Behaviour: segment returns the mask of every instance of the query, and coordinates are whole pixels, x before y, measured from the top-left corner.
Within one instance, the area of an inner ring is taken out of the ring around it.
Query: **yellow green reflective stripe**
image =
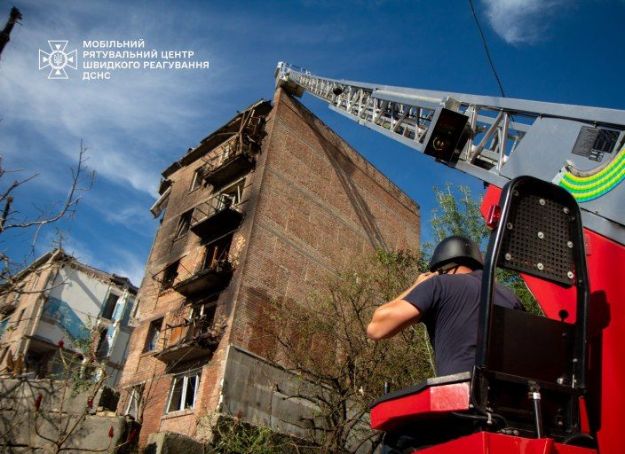
[[[607,166],[596,174],[585,177],[574,176],[570,171],[565,173],[559,183],[559,185],[567,189],[574,197],[579,202],[586,202],[600,197],[610,191],[625,179],[625,148],[623,148],[615,159]]]
[[[576,190],[580,190],[591,189],[600,185],[602,185],[607,181],[613,180],[614,178],[618,178],[625,172],[625,158],[618,165],[611,168],[611,171],[602,178],[588,177],[580,183],[576,183],[581,180],[578,178],[573,181],[572,175],[568,173],[564,175],[563,180],[567,181],[567,187]]]
[[[621,182],[625,177],[625,173],[619,177],[606,182],[602,185],[590,190],[577,190],[569,186],[564,180],[560,184],[572,193],[576,199],[582,198],[587,199],[593,199],[598,197],[608,192]]]
[[[591,179],[596,179],[603,178],[607,174],[612,172],[617,167],[622,166],[625,161],[625,147],[619,153],[617,157],[608,166],[597,173],[591,176],[585,177],[580,177],[567,172],[566,176],[570,179],[582,183]]]

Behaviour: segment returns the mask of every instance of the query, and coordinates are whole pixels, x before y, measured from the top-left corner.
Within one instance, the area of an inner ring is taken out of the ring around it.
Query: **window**
[[[106,319],[112,319],[116,306],[120,296],[116,294],[111,292],[108,296],[103,308],[101,316]]]
[[[107,329],[103,329],[99,331],[98,343],[96,349],[96,358],[101,359],[108,357],[110,349],[109,339],[107,336]]]
[[[175,240],[185,235],[189,230],[192,218],[193,210],[189,210],[181,215],[179,221],[176,231],[175,236]]]
[[[205,302],[196,304],[191,307],[190,317],[192,321],[202,321],[208,324],[212,322],[214,318],[216,309],[216,302],[212,301]]]
[[[148,352],[153,351],[156,349],[160,336],[162,324],[163,322],[163,318],[159,318],[150,322],[150,326],[149,327],[145,345],[144,352]]]
[[[220,210],[227,207],[231,206],[235,206],[241,203],[245,180],[244,178],[230,186],[222,190],[218,195],[218,200],[217,209]]]
[[[172,287],[178,275],[179,260],[169,265],[164,269],[161,284],[163,290],[167,289]]]
[[[232,235],[228,235],[206,245],[206,250],[202,269],[214,269],[220,262],[228,259],[228,255],[232,239]]]
[[[200,370],[193,370],[173,377],[166,413],[169,413],[182,410],[194,408],[200,380]]]
[[[141,407],[142,403],[142,397],[144,389],[144,384],[140,384],[132,387],[129,393],[128,403],[125,414],[133,417],[135,420],[140,421],[142,411]]]
[[[199,168],[195,170],[191,184],[190,189],[190,191],[194,191],[196,189],[201,186],[203,175],[203,167],[199,167]]]
[[[1,338],[8,325],[10,318],[11,317],[7,316],[0,320],[0,338]],[[0,360],[0,364],[2,362],[1,358]]]
[[[126,299],[124,306],[122,315],[121,320],[122,325],[128,325],[128,324],[130,320],[131,314],[134,304],[134,298],[128,296]]]

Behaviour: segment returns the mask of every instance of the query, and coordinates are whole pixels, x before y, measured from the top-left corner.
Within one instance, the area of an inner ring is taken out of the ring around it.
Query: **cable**
[[[502,82],[501,81],[496,69],[492,58],[490,52],[487,41],[475,10],[474,5],[472,0],[468,0],[470,8],[479,32],[481,37],[482,44],[492,71],[496,80],[502,97],[506,97]]]

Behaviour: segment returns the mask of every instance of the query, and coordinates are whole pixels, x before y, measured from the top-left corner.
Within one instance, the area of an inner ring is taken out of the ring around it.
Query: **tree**
[[[387,382],[398,388],[418,382],[433,374],[433,359],[426,332],[421,325],[411,327],[392,340],[381,342],[370,341],[366,335],[366,327],[376,306],[392,298],[414,281],[419,272],[424,271],[424,263],[418,254],[407,252],[378,252],[374,256],[356,263],[327,282],[323,290],[312,296],[306,307],[292,307],[292,303],[274,300],[271,317],[266,330],[276,338],[284,354],[282,362],[293,373],[301,378],[301,386],[289,398],[307,400],[317,411],[306,422],[311,431],[312,438],[320,445],[323,452],[352,452],[368,443],[373,447],[378,443],[380,435],[371,431],[366,421],[370,403],[383,393]]]
[[[80,347],[80,351],[66,350],[63,340],[59,342],[56,351],[52,353],[60,367],[52,379],[34,379],[27,374],[17,376],[13,379],[3,379],[0,383],[0,399],[3,403],[0,413],[0,446],[12,452],[12,447],[47,454],[56,454],[64,452],[116,453],[129,452],[137,440],[138,428],[121,418],[98,417],[98,406],[108,403],[109,407],[115,400],[112,391],[104,388],[105,376],[103,364],[99,362],[95,346],[99,331],[94,329],[91,336],[74,343],[74,347]]]
[[[459,235],[467,237],[479,244],[483,246],[490,233],[487,228],[481,216],[479,204],[472,196],[470,188],[466,186],[459,186],[455,188],[453,185],[448,183],[444,189],[433,188],[438,207],[433,210],[432,229],[438,242],[451,235]]]
[[[42,229],[55,223],[64,218],[72,217],[84,192],[88,191],[92,187],[96,173],[85,167],[86,149],[81,141],[77,165],[72,169],[67,195],[59,206],[41,210],[37,216],[31,217],[24,217],[20,210],[16,209],[16,202],[14,194],[18,189],[38,176],[37,174],[7,182],[8,176],[16,172],[8,170],[4,167],[0,155],[0,235],[17,230],[32,232],[30,247],[32,256],[34,256],[34,251]],[[24,268],[25,263],[20,263],[10,257],[6,251],[0,250],[0,297],[17,289],[14,277],[17,269]]]

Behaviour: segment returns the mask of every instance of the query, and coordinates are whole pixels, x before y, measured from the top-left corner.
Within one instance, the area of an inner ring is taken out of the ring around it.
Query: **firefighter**
[[[413,285],[393,300],[377,308],[367,328],[367,336],[376,341],[393,336],[408,326],[421,321],[425,323],[435,355],[436,375],[448,375],[472,370],[475,362],[475,357],[483,262],[482,256],[477,245],[470,240],[461,236],[451,236],[440,242],[435,249],[429,264],[429,272],[421,274]],[[494,289],[494,300],[495,304],[514,309],[522,309],[520,302],[510,290],[497,284]]]

